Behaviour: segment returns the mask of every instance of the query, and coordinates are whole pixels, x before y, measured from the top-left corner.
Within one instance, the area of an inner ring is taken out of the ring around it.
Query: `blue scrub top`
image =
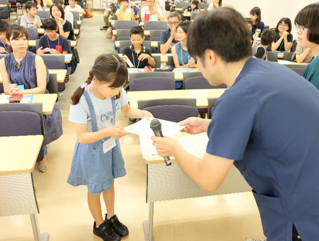
[[[208,129],[209,142],[207,148],[209,154],[235,160],[234,164],[239,170],[253,189],[253,194],[256,200],[261,216],[264,232],[269,241],[292,241],[292,226],[294,223],[302,240],[319,240],[319,91],[308,81],[284,66],[250,57],[231,88],[227,90],[217,101],[214,108],[211,122]]]

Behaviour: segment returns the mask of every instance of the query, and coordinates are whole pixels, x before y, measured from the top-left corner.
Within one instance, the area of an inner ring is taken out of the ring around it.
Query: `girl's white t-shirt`
[[[90,90],[88,90],[89,95],[91,99],[98,122],[98,130],[104,129],[113,125],[112,120],[114,118],[113,114],[112,105],[112,100],[109,98],[102,100],[96,97],[92,94]],[[92,132],[92,126],[91,117],[88,105],[86,99],[84,95],[82,95],[80,100],[78,104],[70,106],[69,121],[79,124],[87,124],[87,132]],[[116,112],[127,104],[128,104],[129,99],[124,89],[122,89],[120,93],[120,98],[115,101],[116,108]]]

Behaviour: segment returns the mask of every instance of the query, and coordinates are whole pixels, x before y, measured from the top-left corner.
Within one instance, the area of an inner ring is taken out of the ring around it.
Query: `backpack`
[[[290,52],[295,52],[298,44],[297,40],[293,40]]]

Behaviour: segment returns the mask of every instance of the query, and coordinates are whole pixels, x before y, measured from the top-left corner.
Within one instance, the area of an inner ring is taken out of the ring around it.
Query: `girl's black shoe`
[[[100,237],[104,240],[102,241],[120,241],[121,239],[121,237],[116,233],[115,233],[110,224],[109,220],[105,220],[97,229],[96,224],[94,221],[93,229],[93,233],[99,237]]]
[[[124,224],[119,221],[116,215],[115,215],[109,219],[107,219],[107,213],[105,216],[105,220],[108,220],[109,222],[109,224],[118,235],[122,237],[127,236],[129,233],[128,229]]]

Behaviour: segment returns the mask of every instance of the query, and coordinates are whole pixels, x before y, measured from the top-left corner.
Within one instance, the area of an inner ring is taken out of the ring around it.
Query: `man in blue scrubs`
[[[210,84],[215,86],[225,83],[229,89],[217,100],[213,112],[212,120],[189,118],[179,124],[188,126],[184,131],[193,134],[207,132],[209,139],[205,155],[202,159],[192,156],[185,151],[176,139],[168,137],[152,137],[153,143],[161,156],[174,156],[182,170],[195,182],[206,191],[214,191],[218,189],[233,164],[237,167],[253,189],[253,193],[260,212],[264,233],[269,241],[290,241],[294,240],[311,241],[319,241],[319,91],[306,80],[284,66],[251,57],[250,36],[245,19],[235,10],[228,8],[220,8],[202,14],[196,18],[190,27],[187,42],[189,52],[198,58],[198,67]]]

